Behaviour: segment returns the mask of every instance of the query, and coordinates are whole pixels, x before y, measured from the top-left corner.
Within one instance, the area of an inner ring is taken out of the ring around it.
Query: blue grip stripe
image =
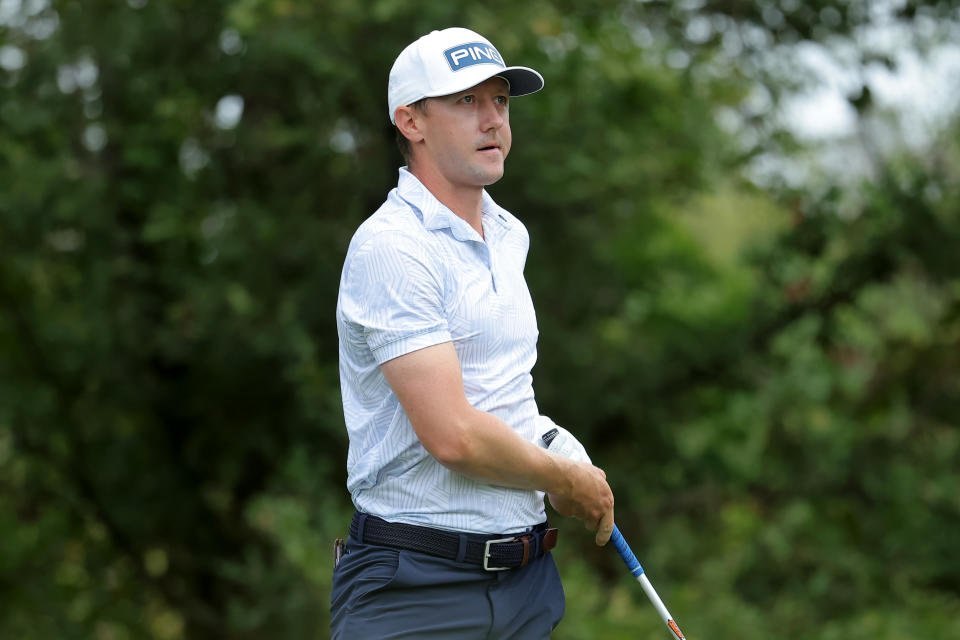
[[[615,524],[611,536],[611,541],[617,550],[630,571],[634,577],[638,577],[644,573],[644,571],[638,560]]]

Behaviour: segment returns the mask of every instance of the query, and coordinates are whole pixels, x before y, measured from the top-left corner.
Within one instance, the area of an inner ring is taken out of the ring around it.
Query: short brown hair
[[[395,127],[395,136],[397,146],[407,165],[410,165],[412,153],[409,140],[403,134],[398,127]],[[427,102],[428,98],[423,98],[408,105],[423,114],[427,114]]]

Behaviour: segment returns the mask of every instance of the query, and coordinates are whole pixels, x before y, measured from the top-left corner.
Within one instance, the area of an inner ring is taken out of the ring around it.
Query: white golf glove
[[[590,458],[582,444],[566,429],[554,423],[549,417],[541,415],[536,419],[537,437],[537,444],[551,452],[555,453],[578,462],[592,463]]]

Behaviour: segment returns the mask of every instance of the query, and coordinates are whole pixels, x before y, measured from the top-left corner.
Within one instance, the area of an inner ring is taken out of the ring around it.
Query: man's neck
[[[467,222],[483,239],[484,235],[482,224],[482,187],[462,186],[453,184],[442,178],[438,173],[417,168],[411,167],[407,169],[426,187],[435,198],[459,217]]]

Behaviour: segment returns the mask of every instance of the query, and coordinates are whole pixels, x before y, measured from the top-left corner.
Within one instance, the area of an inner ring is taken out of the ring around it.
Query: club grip
[[[610,540],[634,577],[638,577],[645,572],[616,525],[614,525]]]

